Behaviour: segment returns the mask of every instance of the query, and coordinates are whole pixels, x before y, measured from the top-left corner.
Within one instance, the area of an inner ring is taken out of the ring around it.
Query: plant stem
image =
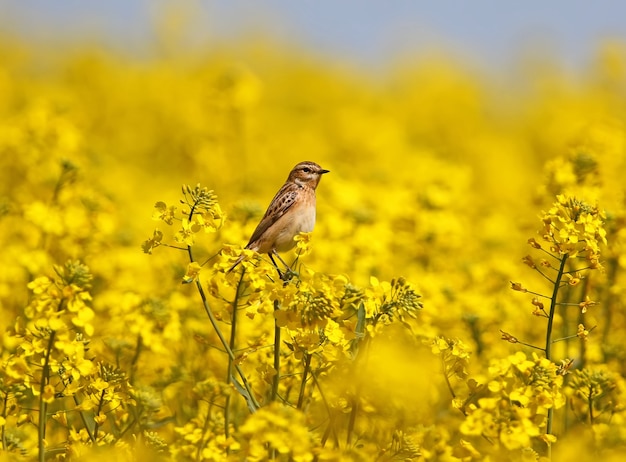
[[[234,362],[236,359],[232,350],[226,340],[211,309],[201,284],[197,279],[196,281],[196,285],[201,297],[205,310],[214,329],[222,345],[226,351],[231,361],[233,361],[233,365],[237,373],[240,377],[243,385],[248,395],[255,412],[260,406],[256,400],[248,382],[247,378],[239,366]],[[231,381],[234,379],[231,375]]]
[[[456,395],[449,379],[448,370],[446,366],[444,357],[442,355],[441,357],[441,361],[442,369],[445,381],[453,399],[455,399]]]
[[[240,377],[244,388],[248,396],[243,397],[248,401],[250,410],[253,412],[259,409],[260,405],[256,400],[248,382],[247,378],[239,366],[235,362],[236,358],[225,337],[221,330],[209,304],[201,283],[197,278],[195,281],[197,289],[200,295],[205,311],[207,314],[213,328],[229,358],[233,362],[233,366]],[[194,262],[191,246],[188,246],[187,250],[188,252],[190,262]],[[231,375],[230,380],[233,381],[234,379]]]
[[[588,399],[589,407],[589,425],[593,425],[593,386],[589,384],[589,395]]]
[[[349,418],[346,441],[347,446],[350,446],[352,441],[352,437],[359,408],[360,393],[362,385],[362,379],[359,379],[355,384],[354,395],[352,401],[352,406]],[[369,356],[371,337],[365,337],[362,343],[362,348],[363,354],[358,356],[353,366],[356,369],[364,370],[368,360]]]
[[[333,438],[334,436],[335,447],[339,448],[339,439],[336,433],[334,426],[334,416],[332,410],[323,390],[319,382],[315,371],[311,369],[311,375],[319,392],[329,417],[329,425],[322,438],[321,442],[323,447],[324,447],[328,437],[332,430]]]
[[[50,371],[50,357],[56,334],[56,331],[51,330],[43,367],[40,385],[39,407],[38,440],[39,462],[44,462],[45,458],[45,441],[46,431],[47,409],[47,404],[44,399],[45,389],[46,385],[49,383]]]
[[[107,390],[102,390],[99,402],[98,408],[96,412],[96,417],[98,417],[103,407],[104,399],[106,391]],[[96,420],[94,429],[93,434],[94,440],[97,440],[97,436],[99,429],[99,424],[97,420]]]
[[[358,410],[358,397],[354,396],[352,400],[352,406],[349,418],[346,441],[347,446],[350,447],[352,440],[352,436],[354,429],[357,414]]]
[[[259,409],[260,405],[256,400],[251,389],[247,379],[240,367],[235,362],[235,356],[232,349],[224,336],[211,309],[199,279],[196,278],[195,283],[203,303],[203,306],[216,333],[221,343],[228,355],[229,361],[233,363],[236,370],[241,379],[246,392],[248,396],[243,398],[248,402],[249,409],[253,412]],[[187,250],[190,262],[193,263],[194,261],[192,249],[190,245],[188,245]],[[190,209],[188,217],[191,222],[197,204],[194,204]],[[232,375],[229,380],[234,381]]]
[[[310,368],[312,355],[308,353],[304,353],[305,357],[304,369],[300,388],[297,405],[297,409],[301,409],[303,404],[306,385]]]
[[[553,293],[551,299],[550,309],[546,334],[545,354],[547,359],[552,360],[552,354],[551,347],[552,345],[552,336],[553,324],[557,303],[557,298],[561,280],[564,273],[564,268],[568,258],[568,254],[563,255],[554,285]]]
[[[229,343],[230,350],[235,351],[236,339],[238,303],[240,298],[243,278],[245,273],[245,268],[241,273],[232,305],[231,328]],[[225,399],[224,416],[224,434],[227,440],[230,435],[229,424],[230,426],[230,413],[231,395],[227,394]],[[233,361],[229,356],[228,361],[226,383],[229,384],[232,373],[233,365]],[[227,446],[226,450],[226,454],[229,454],[229,449]]]
[[[91,441],[95,443],[95,438],[89,426],[83,410],[79,411],[79,415],[83,423],[84,427],[88,434]],[[73,400],[78,409],[79,408],[81,403],[80,402],[76,394],[73,396]]]
[[[557,303],[557,298],[560,287],[561,280],[563,276],[566,263],[568,259],[568,254],[564,254],[561,259],[559,269],[554,282],[554,287],[550,305],[550,310],[548,319],[548,323],[546,331],[546,336],[545,355],[548,360],[552,360],[552,335],[553,325]],[[546,434],[552,434],[554,407],[549,407],[548,412],[546,430]],[[549,443],[547,454],[549,459],[551,459],[551,446]]]
[[[202,450],[203,450],[206,443],[205,440],[206,435],[209,429],[210,423],[210,419],[212,412],[212,404],[210,404],[207,409],[207,413],[203,427],[201,437],[198,442],[196,453],[196,460],[201,461]]]
[[[278,394],[278,390],[280,378],[280,350],[281,334],[280,327],[276,318],[274,320],[274,359],[273,366],[275,370],[275,374],[273,378],[271,394],[270,401],[276,401]],[[274,306],[274,312],[280,310],[280,306],[278,300],[274,300],[273,304]]]
[[[130,371],[129,382],[131,385],[134,383],[134,379],[137,367],[137,365],[142,349],[143,343],[143,339],[140,333],[137,337],[136,348],[130,364]]]

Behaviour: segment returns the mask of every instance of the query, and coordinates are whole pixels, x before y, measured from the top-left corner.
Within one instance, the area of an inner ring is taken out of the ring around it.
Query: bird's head
[[[317,187],[322,175],[329,172],[329,170],[324,169],[316,163],[307,161],[298,164],[293,168],[289,175],[288,180],[289,182],[293,182],[302,186],[308,186],[314,189]]]

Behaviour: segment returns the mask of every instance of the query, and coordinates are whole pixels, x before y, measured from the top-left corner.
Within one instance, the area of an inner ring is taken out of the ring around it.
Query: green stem
[[[91,441],[95,443],[95,438],[89,426],[83,410],[79,411],[79,415],[88,434]],[[77,408],[80,408],[81,403],[76,395],[73,395],[73,400]]]
[[[40,385],[39,408],[38,440],[39,461],[44,462],[45,458],[45,441],[46,431],[47,409],[47,404],[44,399],[45,387],[49,383],[50,371],[50,357],[56,334],[56,331],[52,330],[50,335],[43,367]]]
[[[544,273],[538,268],[535,268],[536,273],[537,272],[545,279],[549,282],[552,283],[554,283],[554,281],[548,276]]]
[[[311,370],[311,376],[313,379],[322,399],[322,401],[327,412],[329,417],[329,424],[327,429],[325,432],[321,441],[322,447],[324,447],[328,438],[329,434],[332,432],[334,439],[335,447],[339,448],[339,439],[336,433],[334,425],[334,415],[324,392],[319,382],[315,371]]]
[[[140,333],[137,337],[136,347],[135,352],[131,360],[130,367],[130,373],[129,382],[131,385],[133,384],[138,362],[142,349],[143,343],[143,339]]]
[[[565,337],[554,339],[552,343],[557,343],[559,342],[568,340],[578,338],[578,334],[572,334],[574,335],[569,335],[566,337]],[[590,333],[598,326],[594,326],[590,328],[588,330],[589,334]],[[581,341],[585,341],[583,340],[581,339]]]
[[[552,355],[551,347],[552,345],[552,335],[553,325],[557,303],[557,298],[560,285],[564,272],[564,268],[568,258],[568,254],[564,254],[562,258],[558,272],[554,284],[553,295],[552,293],[546,336],[545,354],[547,359],[552,360]]]
[[[578,343],[580,349],[578,355],[580,359],[580,368],[583,369],[587,366],[588,359],[587,356],[587,342],[581,338]],[[580,300],[584,300],[586,295],[590,292],[590,280],[588,277],[583,280],[581,287],[581,293]],[[584,318],[585,316],[582,310],[578,309],[577,312],[577,319],[576,324],[584,324]],[[591,332],[592,328],[588,331]]]
[[[359,407],[360,392],[362,385],[362,380],[356,381],[354,395],[352,401],[352,407],[349,418],[346,441],[347,445],[350,446],[352,441],[352,437],[354,430]],[[362,343],[362,350],[364,354],[358,356],[353,366],[356,370],[358,368],[363,370],[368,362],[369,356],[371,337],[365,337]]]
[[[229,358],[233,363],[234,368],[241,379],[248,396],[243,396],[249,403],[250,408],[253,412],[259,409],[260,405],[255,398],[248,381],[247,378],[240,367],[236,363],[236,358],[225,337],[221,330],[209,304],[201,283],[197,278],[195,281],[197,289],[200,295],[205,311],[207,314],[213,328]],[[190,262],[194,262],[192,251],[189,245],[187,249],[190,261]],[[231,375],[230,380],[233,381],[234,379]]]
[[[260,405],[256,400],[248,382],[247,378],[239,366],[234,362],[236,359],[234,354],[227,342],[209,305],[202,287],[199,281],[196,281],[196,285],[201,297],[205,310],[214,329],[222,345],[226,351],[231,361],[233,361],[233,365],[237,373],[240,377],[243,385],[255,410],[259,409]],[[234,379],[231,375],[231,381]]]
[[[124,437],[124,435],[138,423],[138,418],[136,414],[133,418],[124,429],[119,428],[118,433],[118,439],[120,439]]]
[[[352,406],[349,418],[346,441],[347,446],[350,447],[352,440],[352,436],[354,429],[356,420],[356,416],[358,411],[358,397],[354,396],[352,400]]]
[[[456,394],[453,388],[449,379],[448,370],[445,363],[445,359],[442,355],[441,357],[441,361],[444,378],[447,386],[450,392],[453,399],[456,399]]]
[[[303,375],[301,383],[300,388],[297,405],[297,409],[302,409],[307,381],[310,368],[312,355],[308,353],[304,353],[305,355],[305,359]]]
[[[102,390],[99,402],[98,408],[96,412],[96,417],[98,417],[103,407],[104,399],[106,391]],[[99,429],[99,424],[97,420],[95,423],[93,434],[94,440],[97,440],[97,437]]]
[[[534,345],[518,340],[517,343],[521,344],[522,345],[527,346],[527,347],[543,351],[544,349],[545,348]],[[554,341],[553,342],[554,344]]]
[[[206,444],[205,438],[208,432],[210,424],[210,419],[212,412],[212,405],[208,405],[207,413],[203,427],[201,438],[199,439],[197,448],[196,453],[196,460],[201,461],[202,450]]]
[[[235,362],[236,359],[232,349],[220,329],[217,321],[211,309],[204,291],[199,279],[196,278],[195,283],[203,303],[203,306],[208,316],[213,328],[217,335],[221,343],[228,355],[230,361],[233,363],[234,367],[241,379],[246,392],[248,396],[243,398],[248,402],[249,409],[253,412],[259,409],[260,405],[255,398],[247,379],[245,375],[239,366]],[[191,246],[187,245],[187,250],[190,262],[194,262],[193,254]],[[188,217],[191,222],[197,204],[194,204],[190,209]],[[230,380],[234,382],[234,378],[231,375]]]
[[[593,425],[593,386],[589,384],[589,401],[588,399],[589,405],[589,425]]]
[[[242,283],[245,272],[245,267],[241,273],[240,279],[237,285],[236,293],[232,305],[231,329],[229,342],[230,350],[234,352],[236,344],[237,316],[239,300],[241,293]],[[227,394],[225,399],[224,418],[224,433],[227,440],[230,435],[230,431],[229,427],[230,423],[230,415],[231,395]],[[233,361],[229,356],[228,361],[226,384],[230,383],[230,378],[232,374],[233,365]],[[227,446],[226,453],[229,454],[230,449]]]
[[[553,325],[557,303],[557,298],[566,263],[568,259],[568,254],[564,254],[561,260],[558,272],[555,279],[553,293],[551,299],[546,336],[545,355],[548,360],[552,360],[552,335]],[[550,407],[548,411],[546,431],[547,434],[552,434],[554,408]],[[551,446],[549,443],[547,454],[549,459],[551,459]]]
[[[278,396],[278,390],[280,378],[280,352],[281,332],[278,323],[277,319],[275,317],[274,322],[274,361],[273,366],[275,370],[275,374],[273,378],[271,394],[270,401],[275,401]],[[280,307],[278,300],[274,300],[274,312],[278,311]]]

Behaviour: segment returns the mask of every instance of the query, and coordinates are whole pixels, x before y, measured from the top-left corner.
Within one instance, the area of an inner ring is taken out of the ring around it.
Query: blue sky
[[[122,0],[91,1],[83,0],[0,0],[0,27],[17,31],[24,35],[48,41],[76,37],[100,37],[119,47],[142,49],[154,41],[154,26],[162,11],[173,11],[173,4],[190,6],[189,35],[207,43],[220,43],[242,35],[264,33],[276,39],[299,44],[320,53],[359,63],[382,63],[399,55],[418,54],[433,48],[442,48],[489,66],[504,64],[522,52],[542,52],[557,56],[564,64],[583,65],[601,42],[607,39],[618,39],[626,44],[626,0],[538,0],[518,1],[490,0],[456,1],[434,0],[429,1],[407,0],[216,0],[212,1]]]

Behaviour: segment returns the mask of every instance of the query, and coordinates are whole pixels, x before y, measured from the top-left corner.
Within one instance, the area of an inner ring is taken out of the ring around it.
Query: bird
[[[299,162],[291,171],[285,183],[275,195],[263,217],[252,234],[248,243],[245,248],[261,253],[268,254],[278,272],[279,278],[283,276],[274,259],[275,254],[287,269],[289,266],[283,261],[278,252],[284,252],[292,249],[295,245],[294,237],[301,232],[312,232],[316,221],[316,189],[323,175],[330,172],[316,163],[309,161]],[[246,256],[242,253],[226,273],[231,273]]]

